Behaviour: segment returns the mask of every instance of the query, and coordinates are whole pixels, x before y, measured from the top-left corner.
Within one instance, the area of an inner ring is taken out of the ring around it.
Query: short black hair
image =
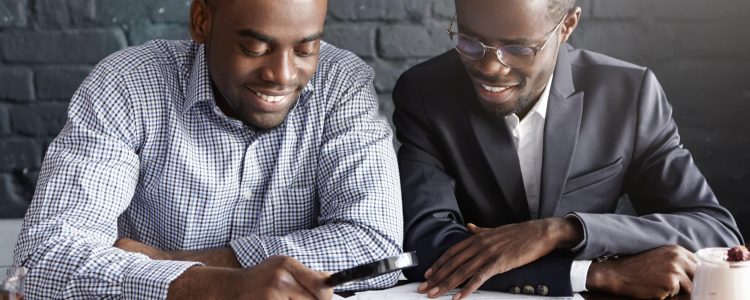
[[[568,11],[570,9],[576,4],[576,0],[548,0],[548,18],[553,22],[557,22],[561,20]]]

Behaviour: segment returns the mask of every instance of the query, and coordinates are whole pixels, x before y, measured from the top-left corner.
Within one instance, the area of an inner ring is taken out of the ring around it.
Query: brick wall
[[[750,135],[744,131],[750,127],[750,119],[745,116],[750,109],[750,28],[746,24],[750,16],[750,2],[743,0],[578,0],[584,9],[582,23],[572,39],[574,46],[596,50],[652,68],[660,79],[673,106],[685,145],[690,149],[722,202],[735,214],[745,235],[750,235],[750,205],[743,204],[750,194],[744,187],[750,180]],[[0,0],[0,217],[21,217],[31,196],[45,149],[64,124],[67,102],[75,89],[96,62],[111,52],[155,38],[179,39],[188,37],[186,23],[190,0]],[[377,72],[376,84],[383,111],[390,115],[393,108],[389,94],[399,74],[412,65],[450,48],[444,31],[453,12],[453,0],[330,0],[325,39],[338,46],[349,49],[369,62]]]

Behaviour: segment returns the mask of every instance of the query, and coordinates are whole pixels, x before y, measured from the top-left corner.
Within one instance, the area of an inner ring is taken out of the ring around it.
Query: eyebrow
[[[253,30],[247,29],[241,29],[236,32],[236,34],[243,37],[247,37],[255,39],[265,43],[274,44],[278,42],[276,38]],[[323,35],[323,32],[320,32],[304,37],[296,43],[305,43],[317,40],[322,39]]]

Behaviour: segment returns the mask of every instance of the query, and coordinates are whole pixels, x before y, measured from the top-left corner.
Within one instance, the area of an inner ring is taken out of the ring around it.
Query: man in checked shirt
[[[47,152],[32,204],[28,211],[15,253],[15,263],[30,268],[25,290],[29,299],[129,298],[140,299],[331,298],[332,290],[323,284],[326,274],[401,252],[402,216],[398,173],[389,126],[379,112],[373,84],[373,70],[352,54],[321,41],[327,0],[194,0],[190,12],[191,41],[155,41],[116,53],[99,63],[72,98],[66,125]],[[389,287],[400,275],[395,273],[342,287],[351,290]]]

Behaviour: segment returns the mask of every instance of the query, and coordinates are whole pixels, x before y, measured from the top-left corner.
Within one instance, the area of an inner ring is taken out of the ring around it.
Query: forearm
[[[245,267],[254,266],[270,256],[281,254],[295,258],[307,267],[318,271],[335,272],[361,264],[395,255],[401,252],[400,243],[393,234],[382,233],[370,228],[348,223],[332,223],[308,230],[300,230],[284,236],[251,236],[232,241],[231,245],[241,264]],[[368,289],[389,287],[396,283],[398,276],[397,272],[387,276],[375,278],[345,286],[344,289]]]
[[[232,282],[236,272],[231,269],[214,267],[195,266],[188,269],[173,281],[169,284],[167,299],[204,299],[209,300],[222,298],[218,293],[224,291],[231,291],[232,289],[228,287],[228,283]]]
[[[603,255],[607,256],[638,253],[650,249],[667,245],[680,245],[692,251],[707,247],[726,246],[736,245],[740,243],[732,228],[708,214],[700,212],[682,212],[667,214],[653,214],[641,216],[632,216],[609,214],[592,214],[576,213],[583,223],[587,238],[587,242],[577,253],[577,259],[594,259]]]
[[[58,236],[49,239],[34,248],[23,265],[30,269],[31,273],[26,282],[26,291],[30,298],[46,299],[60,296],[64,298],[119,297],[127,298],[137,295],[146,295],[154,299],[165,299],[168,284],[194,263],[167,261],[153,261],[143,255],[125,252],[110,246],[87,240],[83,237],[68,237]],[[22,252],[18,256],[25,256]]]

